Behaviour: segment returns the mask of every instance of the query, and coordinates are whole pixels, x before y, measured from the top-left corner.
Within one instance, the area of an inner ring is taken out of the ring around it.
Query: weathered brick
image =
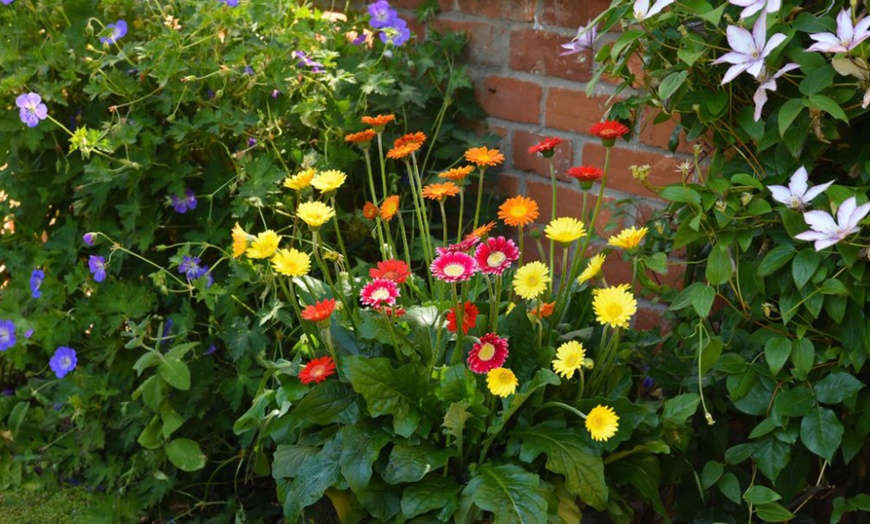
[[[543,0],[543,5],[541,21],[544,24],[575,28],[586,25],[591,20],[606,9],[611,4],[610,0]]]
[[[498,76],[490,76],[485,79],[482,88],[478,90],[479,102],[488,115],[516,122],[533,123],[539,123],[542,92],[541,86],[535,83],[522,80]]]
[[[537,154],[527,152],[530,146],[537,145],[545,136],[517,130],[512,135],[513,166],[517,169],[534,172],[549,179],[550,175],[549,160]],[[573,180],[565,174],[573,162],[573,144],[568,138],[556,147],[554,157],[557,179],[567,181]]]
[[[556,33],[528,28],[514,30],[510,36],[510,67],[514,70],[562,78],[575,81],[588,81],[592,75],[591,66],[593,62],[591,51],[579,55],[559,56],[560,44],[567,43],[570,39]],[[586,61],[581,61],[578,57],[583,57]]]
[[[531,22],[534,18],[536,0],[458,0],[457,5],[459,10],[463,12],[500,20],[510,20],[524,22]]]
[[[607,109],[608,97],[602,96],[587,97],[585,93],[581,90],[552,87],[548,89],[545,113],[545,125],[551,128],[574,132],[586,133],[592,124],[599,122]]]
[[[656,331],[660,333],[670,330],[672,326],[671,322],[663,316],[664,311],[658,308],[645,305],[640,305],[633,321],[633,328],[640,331]]]
[[[433,27],[442,32],[447,30],[464,32],[469,41],[465,51],[468,63],[478,65],[502,66],[507,60],[507,45],[508,37],[506,31],[500,26],[488,23],[475,21],[465,21],[442,19],[436,19],[433,23]]]
[[[638,135],[641,142],[647,145],[667,150],[669,149],[669,142],[672,135],[678,124],[675,120],[670,119],[659,124],[655,124],[655,119],[659,112],[658,110],[647,109],[644,114],[640,127],[640,131]],[[679,134],[679,143],[676,152],[692,154],[692,144],[687,142],[685,133],[682,129]]]
[[[677,165],[683,161],[668,153],[658,153],[634,150],[624,146],[620,145],[612,148],[610,159],[610,165],[607,183],[607,188],[644,196],[655,196],[655,193],[647,189],[639,182],[633,178],[630,169],[630,165],[651,165],[651,170],[648,182],[654,186],[663,186],[681,181],[681,176],[677,169]],[[606,150],[600,143],[590,142],[584,145],[582,152],[582,164],[603,168],[605,161]]]

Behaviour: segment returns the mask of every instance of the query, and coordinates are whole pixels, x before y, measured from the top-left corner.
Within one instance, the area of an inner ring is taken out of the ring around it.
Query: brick
[[[611,0],[543,0],[543,6],[541,20],[543,24],[574,28],[584,26],[607,8],[611,4]]]
[[[497,192],[501,201],[508,197],[516,196],[519,192],[519,176],[502,173],[499,177],[497,183]]]
[[[457,5],[459,10],[466,13],[502,20],[509,20],[523,22],[531,22],[534,18],[536,0],[458,0]]]
[[[447,30],[464,32],[468,39],[468,43],[465,50],[467,61],[472,64],[479,65],[502,66],[508,59],[506,54],[508,38],[506,31],[499,26],[490,23],[441,19],[436,19],[433,23],[433,27],[442,32]]]
[[[670,119],[659,124],[655,124],[655,118],[659,113],[657,110],[647,109],[644,114],[638,135],[641,143],[666,150],[669,148],[669,142],[672,135],[678,124],[675,120]],[[692,145],[687,142],[684,130],[681,130],[679,134],[679,143],[676,152],[691,154],[693,150]]]
[[[644,67],[642,59],[636,55],[631,55],[627,62],[627,66],[630,73],[634,75],[630,82],[630,87],[637,89],[643,89],[644,85],[645,75]],[[610,84],[620,86],[626,82],[623,79],[610,76],[604,73],[601,78],[604,81]]]
[[[552,128],[572,132],[586,133],[591,125],[601,120],[602,116],[606,113],[608,97],[602,96],[587,97],[584,91],[571,89],[551,87],[548,91],[545,112],[545,125]]]
[[[512,32],[510,36],[510,67],[514,70],[584,82],[592,78],[591,68],[593,61],[591,51],[579,55],[559,56],[560,45],[569,41],[570,39],[556,33],[526,28],[522,28]]]
[[[482,88],[478,90],[479,102],[488,115],[516,122],[533,123],[539,123],[541,100],[543,92],[541,86],[535,83],[516,79],[498,76],[490,76],[485,79]]]
[[[668,153],[657,153],[633,150],[622,146],[614,146],[611,153],[610,166],[607,183],[607,188],[644,196],[656,196],[654,192],[646,188],[631,176],[630,165],[651,165],[651,170],[648,182],[653,186],[664,186],[681,181],[681,175],[676,169],[681,160]],[[598,142],[590,142],[583,145],[582,156],[583,164],[604,168],[606,149]]]
[[[536,222],[543,225],[547,224],[551,221],[552,207],[551,201],[552,197],[551,183],[530,179],[526,185],[526,196],[536,201],[539,207],[539,216]],[[556,213],[557,217],[571,217],[582,219],[582,190],[560,187],[557,194],[557,206]],[[613,218],[611,210],[608,206],[613,204],[616,200],[605,197],[596,220],[595,232],[600,236],[610,236],[604,234],[606,226]],[[598,198],[594,193],[589,195],[587,202],[587,215],[591,216]]]
[[[512,134],[513,167],[520,170],[533,172],[550,179],[550,173],[549,160],[537,154],[528,153],[528,148],[540,142],[545,136],[517,130]],[[573,143],[567,140],[556,146],[554,156],[557,179],[566,182],[573,180],[566,175],[567,169],[573,165]]]
[[[672,326],[671,322],[663,316],[664,311],[658,308],[645,305],[640,305],[637,312],[634,317],[633,324],[634,329],[641,331],[656,331],[660,333],[664,331],[669,331]]]

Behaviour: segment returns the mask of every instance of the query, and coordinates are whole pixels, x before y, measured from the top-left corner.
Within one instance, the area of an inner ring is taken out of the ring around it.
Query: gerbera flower
[[[570,341],[558,346],[556,353],[556,357],[552,362],[552,366],[554,371],[565,379],[570,379],[574,376],[574,372],[582,369],[586,355],[585,349],[581,343],[576,341]]]
[[[385,198],[380,208],[380,214],[381,218],[385,221],[389,221],[395,216],[398,211],[399,207],[399,195],[392,195],[386,198]]]
[[[481,271],[486,274],[492,274],[501,275],[508,269],[513,262],[519,259],[519,250],[513,241],[504,237],[500,236],[498,237],[490,238],[478,246],[475,252],[475,259]]]
[[[240,226],[237,221],[232,231],[232,258],[240,258],[245,252],[248,247],[249,236]]]
[[[345,142],[354,143],[361,147],[367,148],[372,140],[376,137],[376,133],[374,129],[368,129],[363,131],[346,135],[344,138]]]
[[[386,115],[378,115],[373,117],[369,116],[363,116],[361,119],[362,123],[369,125],[378,133],[382,132],[387,124],[395,120],[395,116],[391,114]]]
[[[312,305],[307,306],[301,313],[301,318],[317,323],[322,322],[329,319],[335,308],[336,303],[336,299],[325,299]]]
[[[472,148],[468,149],[465,154],[465,160],[478,166],[478,167],[495,166],[504,162],[504,155],[497,149],[490,149],[484,146],[485,147]]]
[[[471,238],[475,238],[480,239],[487,235],[495,227],[496,223],[492,221],[475,229],[470,233],[466,235],[465,239]]]
[[[271,262],[276,271],[281,274],[292,277],[300,277],[308,274],[310,267],[310,258],[308,254],[294,249],[281,249],[272,257]]]
[[[504,363],[508,355],[508,341],[494,333],[488,333],[480,338],[479,342],[474,344],[468,356],[467,361],[469,369],[473,372],[479,374],[487,373],[496,368],[500,368]]]
[[[488,388],[492,394],[501,397],[507,397],[514,393],[518,385],[518,381],[513,372],[509,369],[499,367],[491,370],[487,374],[487,384]]]
[[[246,254],[249,258],[260,259],[271,257],[277,249],[281,237],[271,230],[266,230],[256,236],[251,243],[250,247],[246,249]]]
[[[598,405],[588,413],[585,421],[585,425],[592,438],[597,441],[605,441],[615,435],[618,429],[618,422],[619,418],[615,413],[613,409],[607,406]]]
[[[313,359],[300,370],[298,377],[303,384],[308,384],[312,382],[319,383],[335,373],[335,364],[331,357],[327,356],[321,358]]]
[[[435,249],[439,256],[449,253],[456,252],[467,252],[475,246],[480,240],[476,237],[468,237],[457,243],[451,244],[445,247],[436,247]]]
[[[404,283],[410,275],[410,271],[408,266],[404,261],[392,259],[378,262],[377,267],[369,269],[369,276],[374,279],[378,278],[390,280],[399,284]]]
[[[373,220],[379,216],[380,212],[378,206],[371,202],[366,202],[363,207],[362,211],[363,217],[369,220]]]
[[[516,196],[505,201],[499,208],[498,218],[502,219],[508,226],[522,227],[534,221],[538,216],[538,206],[536,202],[530,198],[520,196]]]
[[[462,316],[462,328],[463,334],[467,334],[469,330],[475,327],[477,318],[479,311],[476,305],[472,302],[465,302],[464,304]],[[457,333],[457,320],[458,308],[453,308],[448,312],[446,317],[448,322],[447,328],[450,333]]]
[[[401,307],[396,307],[384,306],[382,307],[375,307],[374,309],[379,312],[384,312],[388,317],[397,318],[406,315],[406,310]]]
[[[537,261],[521,266],[517,271],[513,280],[513,286],[516,293],[521,297],[529,300],[537,297],[547,289],[547,285],[550,281],[549,270],[544,263]]]
[[[599,253],[592,257],[587,264],[586,268],[580,274],[577,279],[578,284],[581,284],[595,277],[601,272],[605,258],[604,254]]]
[[[547,318],[552,315],[555,307],[555,301],[553,302],[546,302],[541,304],[540,308],[536,307],[531,310],[530,313],[533,316],[540,318]]]
[[[474,274],[477,269],[475,261],[471,256],[463,252],[449,252],[441,255],[432,262],[430,268],[434,276],[442,281],[452,283],[465,281],[470,279]]]
[[[394,159],[402,159],[408,156],[417,151],[422,147],[422,143],[410,142],[397,147],[391,149],[386,153],[387,158]]]
[[[589,133],[600,138],[604,147],[610,147],[614,145],[616,139],[629,133],[631,131],[628,127],[617,121],[603,121],[592,125],[589,131]]]
[[[474,171],[475,167],[468,165],[463,167],[454,168],[444,172],[439,173],[438,177],[454,181],[460,181],[465,179],[468,175]]]
[[[561,217],[553,220],[545,227],[545,234],[548,238],[561,244],[566,245],[581,238],[586,235],[584,225],[578,219],[571,217]]]
[[[596,316],[596,320],[603,325],[609,325],[614,328],[619,327],[628,327],[630,318],[637,311],[637,302],[630,292],[628,283],[617,286],[612,286],[602,289],[597,289],[593,291],[593,309]]]
[[[416,132],[403,135],[394,141],[394,147],[398,148],[408,144],[414,143],[422,145],[425,141],[427,137],[424,132]]]
[[[333,208],[321,202],[315,201],[309,201],[299,205],[297,209],[297,216],[305,222],[310,227],[314,229],[318,228],[335,216],[335,212]]]
[[[283,183],[283,186],[293,190],[300,191],[310,185],[314,177],[317,173],[315,169],[311,168],[302,171],[285,179]]]
[[[545,137],[542,141],[535,145],[528,148],[529,154],[539,154],[545,158],[549,158],[553,156],[555,152],[555,147],[563,142],[562,138],[554,137]]]
[[[327,170],[318,173],[311,181],[311,185],[317,189],[322,193],[329,193],[334,191],[343,185],[347,178],[347,174],[339,170]]]
[[[633,226],[630,228],[625,229],[616,235],[609,238],[608,241],[608,245],[624,249],[630,252],[637,248],[649,229],[645,227],[638,229]]]
[[[602,178],[604,173],[602,170],[595,167],[587,166],[578,166],[568,168],[567,175],[579,181],[581,188],[587,190],[591,188],[593,183]]]
[[[363,304],[377,308],[379,308],[385,305],[391,306],[395,304],[396,299],[401,295],[398,286],[394,281],[381,278],[376,278],[365,285],[361,291],[360,299]]]
[[[443,201],[448,197],[457,195],[460,191],[460,188],[452,182],[448,181],[449,182],[432,184],[424,186],[421,193],[423,197],[434,200]]]

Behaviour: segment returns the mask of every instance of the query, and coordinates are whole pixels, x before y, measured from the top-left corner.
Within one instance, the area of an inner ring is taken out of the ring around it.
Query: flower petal
[[[804,166],[800,166],[792,176],[789,183],[789,188],[792,194],[803,197],[807,191],[808,187],[808,174]]]
[[[834,181],[833,180],[826,183],[812,187],[805,193],[804,198],[805,202],[808,203],[810,202],[819,195],[823,193],[826,189],[832,185]]]
[[[826,212],[817,210],[805,212],[803,216],[804,220],[813,230],[824,233],[832,233],[838,230],[837,224],[832,216]]]
[[[753,35],[747,30],[737,26],[728,26],[726,30],[727,40],[733,51],[746,56],[746,58],[750,58],[752,54],[756,49],[755,43],[753,39]]]
[[[791,204],[791,198],[792,194],[788,187],[778,185],[773,185],[768,187],[774,200],[783,204],[787,205],[787,206]]]

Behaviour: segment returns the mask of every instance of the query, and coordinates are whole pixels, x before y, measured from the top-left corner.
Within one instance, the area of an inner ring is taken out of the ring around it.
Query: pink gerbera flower
[[[463,252],[448,252],[441,255],[432,262],[430,268],[434,276],[440,280],[453,283],[469,280],[474,274],[477,268],[474,258]]]
[[[519,250],[513,241],[501,236],[487,239],[488,240],[477,247],[475,254],[475,259],[478,266],[483,273],[501,275],[515,261],[519,259]]]
[[[466,237],[463,241],[443,247],[436,247],[436,250],[439,256],[454,252],[466,252],[473,248],[479,241],[479,237]]]
[[[480,338],[479,342],[474,345],[468,355],[467,362],[470,370],[475,373],[479,374],[483,374],[487,373],[491,370],[502,366],[506,360],[508,355],[508,342],[506,338],[502,338],[494,333],[489,333]]]
[[[391,280],[380,278],[376,278],[365,285],[361,291],[360,298],[363,304],[377,308],[385,305],[390,306],[395,304],[396,299],[400,294],[397,283]]]

